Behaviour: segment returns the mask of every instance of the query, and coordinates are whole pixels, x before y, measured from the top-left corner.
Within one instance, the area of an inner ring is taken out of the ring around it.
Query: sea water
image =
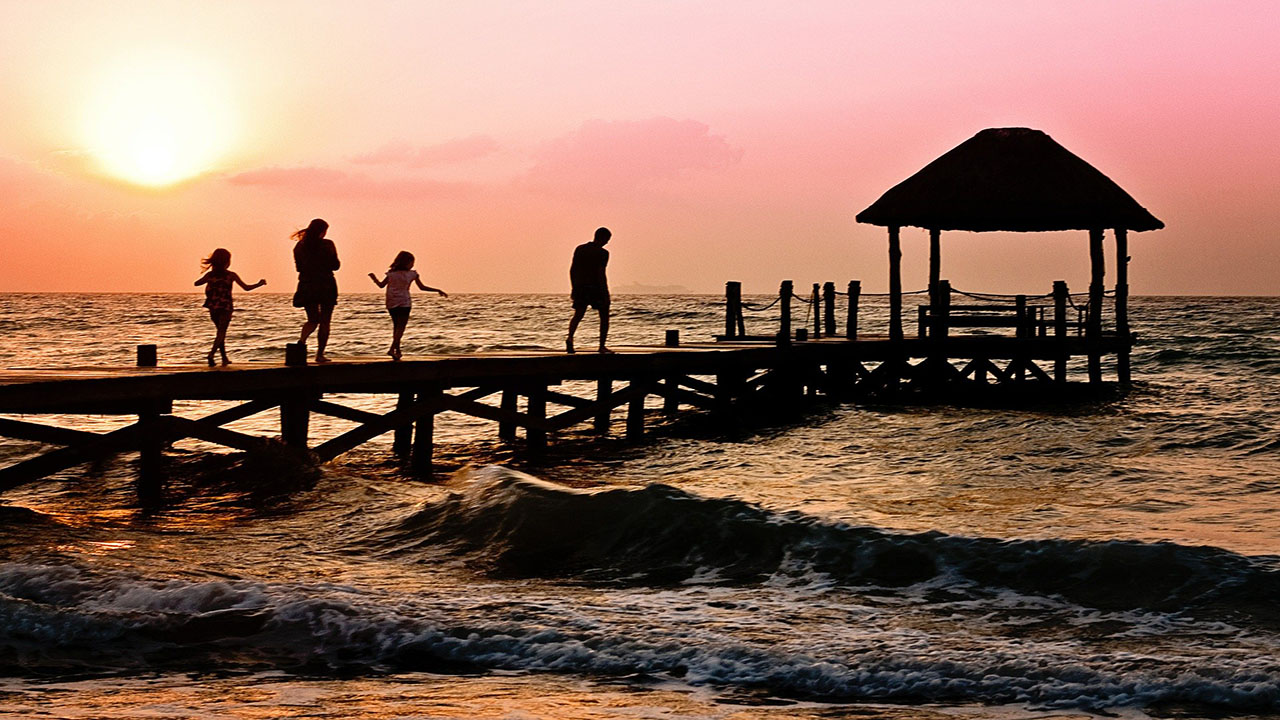
[[[29,717],[614,718],[1268,717],[1280,709],[1280,298],[1134,298],[1134,389],[1124,399],[1012,410],[827,404],[796,415],[723,424],[692,412],[663,423],[640,445],[583,431],[562,433],[537,463],[498,441],[492,423],[448,414],[437,419],[437,474],[418,480],[392,455],[386,435],[323,466],[286,454],[247,458],[190,440],[169,451],[167,504],[143,509],[135,501],[136,455],[82,466],[0,496],[0,713]],[[0,367],[69,367],[131,363],[136,343],[157,343],[162,362],[202,362],[213,332],[197,295],[0,295]],[[406,354],[562,347],[569,309],[564,296],[457,295],[446,300],[419,296],[404,344]],[[710,338],[723,324],[719,299],[706,296],[618,296],[614,309],[612,342],[658,344],[667,328],[686,340]],[[237,365],[278,360],[302,320],[285,295],[240,293],[227,347]],[[336,313],[330,354],[338,358],[384,354],[391,327],[377,295],[344,296]],[[268,412],[230,426],[246,432],[278,435],[278,414]],[[44,419],[104,431],[128,420],[105,416]],[[34,443],[2,441],[0,464],[39,453]],[[336,397],[336,401],[384,412],[395,397]],[[348,428],[341,420],[313,419],[313,441]],[[226,404],[178,403],[176,413],[196,418]],[[885,309],[871,301],[863,323],[873,333]],[[748,331],[768,332],[771,318],[748,315]],[[579,347],[594,346],[592,317],[580,329]]]

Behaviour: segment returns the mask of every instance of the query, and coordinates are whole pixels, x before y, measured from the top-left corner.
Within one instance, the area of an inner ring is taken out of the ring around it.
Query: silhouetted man
[[[599,353],[611,352],[605,347],[609,325],[610,297],[606,275],[609,252],[603,248],[611,240],[611,231],[601,226],[596,231],[592,241],[578,246],[575,250],[570,270],[571,292],[573,315],[569,326],[566,347],[568,353],[574,353],[574,336],[579,324],[589,307],[594,307],[600,316]]]

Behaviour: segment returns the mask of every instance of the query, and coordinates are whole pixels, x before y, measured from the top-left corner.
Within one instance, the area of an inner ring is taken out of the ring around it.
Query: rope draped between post
[[[776,305],[780,302],[781,297],[777,297],[773,301],[766,305],[761,306],[757,306],[744,302],[740,302],[739,304],[743,309],[754,312],[761,312],[769,309]]]
[[[957,289],[953,287],[951,292],[974,299],[992,302],[1016,302],[1018,297],[1022,297],[1028,300],[1048,299],[1053,297],[1053,292],[1036,295],[999,294],[995,293],[970,292]]]
[[[791,296],[795,299],[805,303],[811,305],[813,304],[813,300],[809,298],[803,297],[798,295],[793,292]]]
[[[859,295],[866,297],[891,297],[893,293],[873,293],[863,292]],[[904,296],[911,295],[923,295],[928,293],[928,289],[924,289],[915,291],[903,292],[900,294]]]

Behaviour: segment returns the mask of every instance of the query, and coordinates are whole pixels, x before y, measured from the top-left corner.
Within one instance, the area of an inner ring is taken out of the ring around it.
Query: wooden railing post
[[[827,337],[834,337],[836,333],[835,300],[836,294],[834,282],[826,282],[823,287],[824,309],[824,329]]]
[[[850,340],[856,340],[858,335],[858,317],[860,293],[860,281],[854,280],[848,283],[847,293],[848,301],[848,311],[846,329],[846,337]]]
[[[791,341],[791,300],[793,293],[793,282],[789,280],[783,280],[780,285],[779,295],[780,311],[780,323],[777,341],[779,345],[788,345]]]
[[[140,367],[156,367],[158,363],[158,357],[157,346],[154,344],[140,344],[136,346],[136,364]]]
[[[737,329],[742,320],[741,293],[741,283],[736,281],[727,281],[726,286],[725,327],[725,339],[735,339],[737,335]]]
[[[1025,379],[1028,356],[1026,348],[1029,337],[1029,323],[1027,317],[1027,298],[1025,294],[1017,294],[1015,298],[1015,305],[1016,323],[1015,334],[1018,342],[1015,352],[1015,365],[1014,380],[1021,382]]]
[[[1103,250],[1104,231],[1101,229],[1089,230],[1090,238],[1091,280],[1089,288],[1089,308],[1086,329],[1086,344],[1087,348],[1089,383],[1101,383],[1101,347],[1102,309],[1104,294],[1105,270],[1105,260]]]
[[[890,226],[889,231],[889,279],[890,325],[889,332],[891,341],[903,341],[902,310],[903,300],[902,296],[900,230],[898,226]]]
[[[1120,383],[1128,385],[1131,381],[1130,356],[1131,342],[1127,311],[1128,290],[1127,275],[1128,258],[1127,241],[1127,228],[1115,228],[1116,254],[1115,318],[1116,332],[1120,342],[1117,358],[1117,378]]]
[[[818,341],[822,336],[822,308],[820,296],[820,287],[819,283],[813,283],[810,302],[813,318],[813,339]]]
[[[1054,335],[1056,339],[1056,345],[1054,363],[1054,382],[1065,384],[1067,380],[1067,355],[1066,351],[1068,288],[1065,281],[1054,281],[1053,286],[1054,310]]]

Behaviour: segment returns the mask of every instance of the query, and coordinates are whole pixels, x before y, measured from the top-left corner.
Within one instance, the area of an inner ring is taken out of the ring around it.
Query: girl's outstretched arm
[[[369,273],[368,275],[379,288],[383,288],[387,285],[385,280],[381,280],[373,273]]]
[[[202,276],[194,282],[194,286],[198,286],[208,283],[209,277],[212,273],[207,273]]]
[[[245,291],[250,291],[258,287],[260,287],[266,284],[265,279],[261,279],[256,283],[252,285],[246,285],[241,278],[234,272],[231,274],[234,281]]]
[[[442,297],[448,297],[447,293],[440,289],[428,286],[423,283],[420,278],[415,278],[415,282],[420,289],[425,292],[435,292]]]

